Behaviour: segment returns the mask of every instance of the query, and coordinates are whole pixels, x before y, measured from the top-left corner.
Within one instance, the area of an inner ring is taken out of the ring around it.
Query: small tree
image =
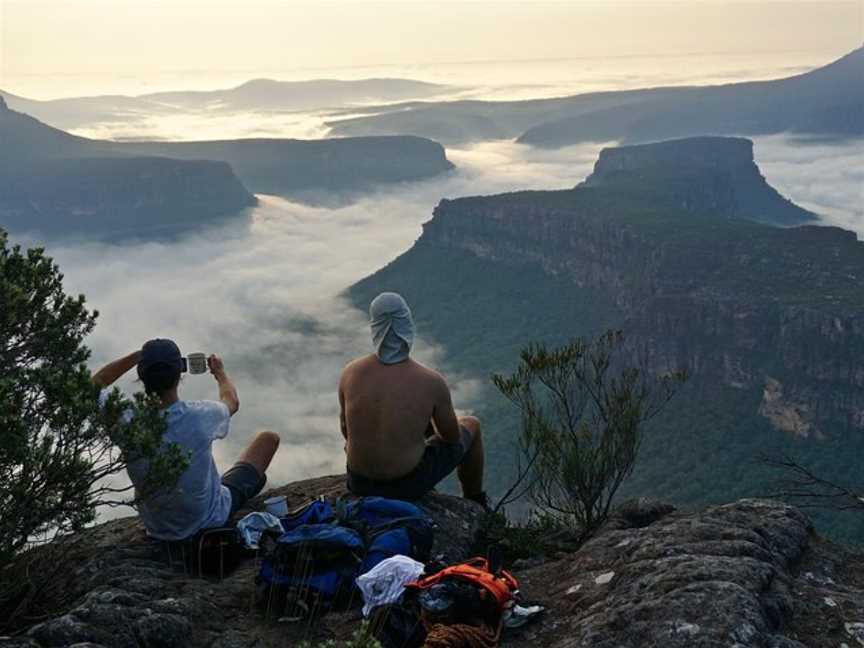
[[[623,360],[624,338],[620,332],[609,331],[592,341],[578,339],[560,348],[549,350],[544,345],[532,344],[521,353],[519,366],[511,376],[493,375],[493,383],[521,412],[520,448],[523,460],[520,476],[535,504],[561,521],[577,528],[580,542],[591,536],[608,517],[614,496],[625,479],[631,474],[642,440],[644,423],[658,414],[686,378],[684,371],[657,376],[648,372],[641,361],[637,367]]]
[[[131,402],[115,390],[102,407],[85,363],[90,355],[82,340],[93,329],[97,315],[86,310],[83,295],[72,299],[63,292],[63,275],[42,249],[21,250],[20,246],[8,247],[6,233],[0,230],[0,512],[0,568],[32,542],[79,529],[94,519],[97,506],[117,503],[125,489],[110,485],[109,477],[124,469],[127,462],[142,459],[150,462],[148,482],[138,496],[146,496],[163,485],[173,485],[188,463],[177,446],[162,448],[164,417],[141,393]]]

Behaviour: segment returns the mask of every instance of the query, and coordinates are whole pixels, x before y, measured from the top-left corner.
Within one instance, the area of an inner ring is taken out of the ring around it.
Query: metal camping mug
[[[286,496],[274,496],[269,498],[265,499],[264,503],[266,511],[278,517],[283,516],[288,514],[287,500]]]
[[[207,370],[207,360],[204,353],[190,353],[187,357],[189,372],[191,374],[204,374]]]

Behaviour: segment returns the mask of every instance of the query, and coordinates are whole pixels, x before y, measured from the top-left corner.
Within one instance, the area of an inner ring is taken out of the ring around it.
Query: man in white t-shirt
[[[139,504],[139,513],[150,536],[165,540],[183,540],[204,529],[221,526],[251,498],[259,493],[266,482],[266,471],[279,445],[279,435],[269,431],[259,433],[241,455],[237,463],[220,477],[213,458],[211,446],[214,440],[224,438],[229,434],[231,416],[239,410],[239,399],[236,388],[226,374],[222,359],[212,354],[208,359],[208,366],[218,385],[219,401],[184,401],[179,399],[178,388],[181,374],[186,368],[185,360],[176,344],[169,339],[153,339],[144,344],[141,349],[108,364],[92,375],[92,382],[103,389],[102,397],[107,398],[107,388],[133,367],[137,367],[138,375],[148,393],[155,394],[160,398],[166,415],[167,427],[163,437],[164,443],[176,443],[188,454],[190,463],[173,488],[148,498]],[[148,466],[144,459],[129,463],[127,470],[133,485],[140,489],[146,478]]]

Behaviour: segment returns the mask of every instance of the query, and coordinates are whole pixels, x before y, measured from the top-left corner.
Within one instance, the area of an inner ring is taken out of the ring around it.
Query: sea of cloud
[[[241,395],[241,411],[235,416],[231,436],[213,447],[219,468],[228,467],[257,430],[270,429],[279,432],[284,443],[270,473],[274,484],[344,469],[336,390],[340,369],[353,357],[371,352],[371,345],[365,313],[349,305],[340,293],[411,247],[440,198],[532,188],[570,188],[589,173],[600,146],[588,145],[550,153],[510,143],[492,143],[448,152],[458,169],[440,178],[383,189],[348,205],[332,208],[314,207],[271,196],[260,196],[260,203],[229,225],[193,232],[171,242],[136,241],[119,244],[89,243],[48,247],[64,272],[66,289],[86,294],[89,305],[100,312],[97,328],[89,339],[93,368],[131,351],[151,337],[172,337],[184,352],[200,351],[222,355]],[[443,370],[453,384],[456,407],[469,412],[478,391],[477,377],[448,373],[446,354],[421,332],[416,355],[422,361]],[[217,393],[212,376],[185,376],[180,392],[184,398],[215,398]],[[120,383],[124,390],[136,390],[131,374]]]
[[[90,306],[100,311],[99,323],[87,342],[93,351],[92,368],[137,348],[150,337],[173,337],[185,352],[200,351],[222,355],[241,395],[241,410],[235,417],[229,438],[213,446],[220,470],[230,465],[257,430],[270,429],[279,432],[284,443],[271,469],[271,484],[342,471],[344,464],[336,391],[339,372],[348,360],[371,351],[366,315],[341,297],[346,287],[388,263],[412,245],[440,199],[525,189],[571,188],[589,174],[601,145],[581,145],[555,151],[537,150],[510,142],[493,142],[447,152],[458,169],[439,178],[384,188],[353,203],[337,207],[316,207],[262,195],[259,204],[225,226],[196,231],[171,242],[96,243],[53,245],[49,249],[65,273],[67,290],[86,294]],[[853,229],[864,239],[862,140],[830,143],[782,137],[756,139],[756,158],[769,182],[785,195],[824,216],[827,222]],[[455,403],[461,411],[470,411],[482,390],[483,377],[453,374],[448,368],[447,353],[421,332],[416,354],[420,360],[443,371],[453,385]],[[212,376],[186,376],[180,391],[185,398],[215,398],[217,393]],[[134,391],[133,375],[121,381],[121,388]]]
[[[315,69],[256,69],[254,76],[290,81],[317,78],[359,79],[380,77],[413,79],[442,84],[442,93],[435,97],[417,97],[422,100],[480,99],[505,101],[550,98],[589,92],[668,86],[716,84],[786,77],[829,63],[836,55],[819,52],[755,52],[653,56],[589,56],[556,60],[488,61],[439,64],[391,65]],[[112,114],[110,97],[93,112],[93,120],[88,120],[76,102],[70,108],[80,122],[71,130],[77,135],[101,139],[193,140],[256,137],[320,138],[329,132],[324,123],[335,113],[360,106],[381,104],[380,98],[372,97],[342,105],[324,105],[315,110],[297,110],[288,105],[279,110],[196,109],[151,102],[137,110],[125,105]],[[133,95],[159,90],[204,90],[233,87],[249,80],[251,73],[218,73],[210,72],[164,75],[157,80],[98,76],[6,78],[3,89],[34,98],[75,96],[90,88],[93,94],[110,93]],[[64,109],[56,104],[57,115],[62,117]],[[65,121],[47,122],[61,127]]]
[[[802,206],[818,214],[825,224],[834,225],[857,232],[859,240],[864,240],[864,139],[829,140],[780,135],[767,137],[754,138],[754,155],[763,175],[782,194]]]

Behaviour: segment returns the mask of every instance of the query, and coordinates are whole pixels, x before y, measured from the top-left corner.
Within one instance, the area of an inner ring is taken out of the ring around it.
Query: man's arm
[[[224,367],[223,361],[217,355],[211,355],[208,359],[208,365],[212,374],[217,382],[219,390],[219,399],[227,406],[230,415],[234,415],[239,409],[239,397],[236,389],[232,382],[228,377]]]
[[[441,439],[448,443],[461,443],[461,435],[458,420],[454,410],[450,391],[444,379],[439,375],[435,386],[436,391],[435,406],[433,412],[432,419],[436,432]]]
[[[91,379],[94,384],[103,389],[109,387],[123,375],[137,365],[140,358],[140,349],[111,362],[92,374]]]

